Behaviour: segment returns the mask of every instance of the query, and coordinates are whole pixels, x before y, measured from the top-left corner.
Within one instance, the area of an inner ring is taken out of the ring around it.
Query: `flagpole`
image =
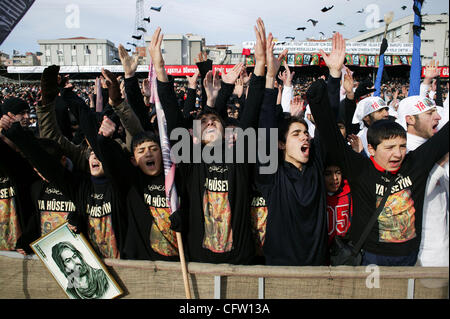
[[[182,268],[183,279],[186,297],[186,299],[191,299],[190,285],[189,282],[188,276],[187,265],[185,259],[184,251],[183,246],[182,237],[180,232],[176,232],[178,247],[180,259],[181,266]]]
[[[152,89],[151,92],[151,102],[155,104],[156,111],[161,144],[161,149],[163,161],[165,178],[165,185],[166,195],[170,203],[171,213],[177,212],[178,207],[178,198],[174,182],[175,172],[175,165],[170,157],[170,144],[167,132],[167,126],[164,112],[161,105],[157,91],[156,80],[156,76],[152,62],[150,62],[149,69],[149,81]],[[188,274],[183,245],[182,237],[180,232],[176,232],[178,250],[182,271],[184,287],[185,289],[186,299],[191,299],[191,295]]]

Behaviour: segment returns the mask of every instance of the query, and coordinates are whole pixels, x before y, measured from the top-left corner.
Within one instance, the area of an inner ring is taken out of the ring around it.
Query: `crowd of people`
[[[176,231],[181,233],[186,259],[191,262],[301,266],[331,265],[338,238],[355,243],[367,232],[360,265],[401,266],[448,266],[448,84],[441,84],[436,66],[427,65],[420,93],[410,94],[407,82],[393,79],[383,83],[379,95],[370,79],[355,79],[345,64],[345,39],[337,32],[333,37],[333,50],[328,54],[321,52],[328,72],[316,78],[307,78],[293,72],[283,60],[287,52],[274,56],[273,34],[266,35],[264,22],[258,18],[255,30],[255,66],[250,73],[241,62],[225,73],[212,73],[212,61],[200,53],[197,62],[198,72],[186,78],[186,84],[176,83],[166,74],[161,48],[162,36],[160,27],[155,31],[149,49],[156,77],[154,87],[151,79],[139,80],[136,74],[137,64],[121,45],[118,50],[125,74],[118,77],[105,69],[93,85],[72,83],[68,77],[60,75],[58,66],[49,66],[43,72],[40,85],[1,84],[0,155],[0,250],[12,250],[31,255],[30,243],[67,221],[72,231],[84,233],[96,251],[103,258],[180,261]],[[190,133],[184,160],[176,163],[174,180],[180,205],[174,212],[166,193],[167,179],[165,175],[156,106],[159,99],[162,106],[172,147],[183,141],[185,136],[170,134],[181,127]],[[267,164],[259,158],[254,164],[247,153],[242,162],[225,160],[226,149],[236,153],[238,141],[250,148],[252,142],[241,130],[265,129],[267,148],[278,161],[275,173],[264,173]],[[269,141],[274,138],[270,129],[277,129],[277,149],[270,148]],[[365,227],[375,214],[375,225],[366,231]],[[214,155],[213,162],[206,160],[202,154]],[[38,120],[31,124],[31,113]]]

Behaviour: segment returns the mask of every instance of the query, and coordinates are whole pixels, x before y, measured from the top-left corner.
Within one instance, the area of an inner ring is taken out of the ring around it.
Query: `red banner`
[[[166,65],[165,68],[168,75],[175,76],[192,76],[197,69],[197,65]],[[233,65],[213,65],[213,73],[217,70],[221,73],[225,71],[227,74],[227,70],[232,68],[235,66]]]
[[[442,66],[444,67],[439,67],[440,75],[441,78],[449,78],[449,67],[447,66]],[[424,77],[424,75],[425,67],[422,67],[422,72],[421,76]]]

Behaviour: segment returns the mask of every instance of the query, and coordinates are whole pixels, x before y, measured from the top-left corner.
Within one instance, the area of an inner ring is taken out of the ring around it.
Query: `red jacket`
[[[350,187],[347,180],[343,180],[342,185],[338,192],[333,195],[327,195],[328,230],[329,242],[330,244],[335,235],[344,236],[347,232],[350,226],[352,214],[351,195]]]

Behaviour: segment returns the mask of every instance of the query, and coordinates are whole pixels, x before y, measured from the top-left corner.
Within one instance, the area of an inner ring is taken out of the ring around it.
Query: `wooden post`
[[[178,248],[179,252],[180,261],[182,269],[182,273],[183,277],[185,291],[186,297],[187,299],[191,299],[191,295],[189,281],[187,267],[185,259],[184,251],[183,246],[182,237],[180,232],[176,232]]]

